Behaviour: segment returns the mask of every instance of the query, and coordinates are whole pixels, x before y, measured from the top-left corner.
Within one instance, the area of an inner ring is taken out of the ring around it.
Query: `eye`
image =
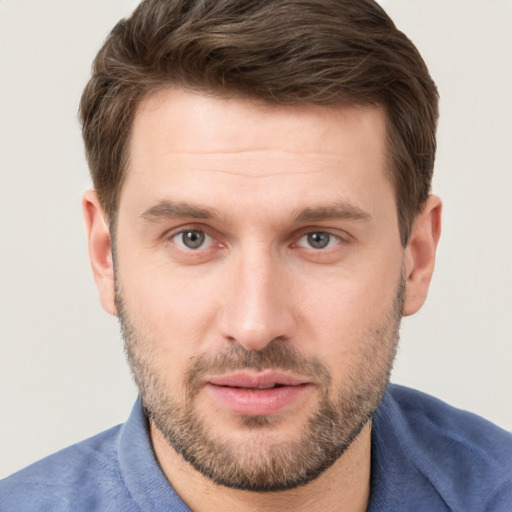
[[[298,245],[302,247],[312,248],[318,250],[329,248],[335,245],[340,241],[339,237],[333,235],[329,233],[325,232],[317,231],[319,232],[311,232],[304,235],[299,239]]]
[[[172,241],[176,244],[182,248],[190,250],[204,249],[210,246],[213,242],[213,238],[202,231],[198,230],[186,230],[180,232],[176,234],[172,237]]]

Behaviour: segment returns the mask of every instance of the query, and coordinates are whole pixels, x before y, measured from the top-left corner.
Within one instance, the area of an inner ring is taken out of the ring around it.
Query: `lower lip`
[[[236,414],[252,416],[258,416],[274,414],[282,411],[287,407],[295,403],[311,388],[311,384],[305,384],[290,386],[285,386],[267,389],[256,390],[244,388],[240,388],[207,384],[206,388],[221,404],[229,409]]]

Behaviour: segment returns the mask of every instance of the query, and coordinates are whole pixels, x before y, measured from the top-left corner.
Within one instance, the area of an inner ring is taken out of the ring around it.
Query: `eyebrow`
[[[342,202],[332,205],[322,206],[311,208],[307,208],[298,213],[294,217],[295,223],[316,222],[330,220],[341,220],[360,221],[367,222],[371,220],[371,215],[367,212],[356,206],[348,202]]]
[[[219,220],[220,216],[215,210],[198,206],[184,202],[175,202],[171,200],[161,200],[153,206],[144,211],[140,217],[146,221],[151,222],[156,222],[174,218],[188,218],[206,220]],[[306,208],[294,215],[293,218],[294,223],[316,222],[330,220],[370,221],[371,217],[369,213],[354,205],[348,202],[341,202],[330,205]]]
[[[180,202],[176,202],[169,200],[162,200],[142,213],[141,216],[144,220],[151,222],[157,222],[163,220],[175,218],[211,219],[218,219],[219,215],[213,210],[206,208],[196,206],[188,203]]]

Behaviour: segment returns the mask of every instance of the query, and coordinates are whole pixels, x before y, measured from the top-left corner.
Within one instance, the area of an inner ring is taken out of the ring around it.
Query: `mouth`
[[[224,375],[211,377],[207,380],[205,388],[222,408],[226,408],[236,414],[252,416],[259,416],[273,414],[281,412],[300,400],[314,385],[308,380],[285,373],[272,371],[256,372],[243,371]]]

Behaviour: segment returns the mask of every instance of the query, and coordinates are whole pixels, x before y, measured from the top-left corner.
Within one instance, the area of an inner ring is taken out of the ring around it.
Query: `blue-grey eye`
[[[198,230],[187,230],[176,234],[173,237],[174,242],[178,245],[187,249],[196,249],[205,248],[204,245],[209,245],[212,241],[211,237],[202,231]]]
[[[319,232],[311,232],[306,234],[301,237],[298,243],[299,246],[304,247],[316,249],[318,250],[328,248],[332,246],[339,241],[339,238],[329,233],[325,232],[317,231]]]

